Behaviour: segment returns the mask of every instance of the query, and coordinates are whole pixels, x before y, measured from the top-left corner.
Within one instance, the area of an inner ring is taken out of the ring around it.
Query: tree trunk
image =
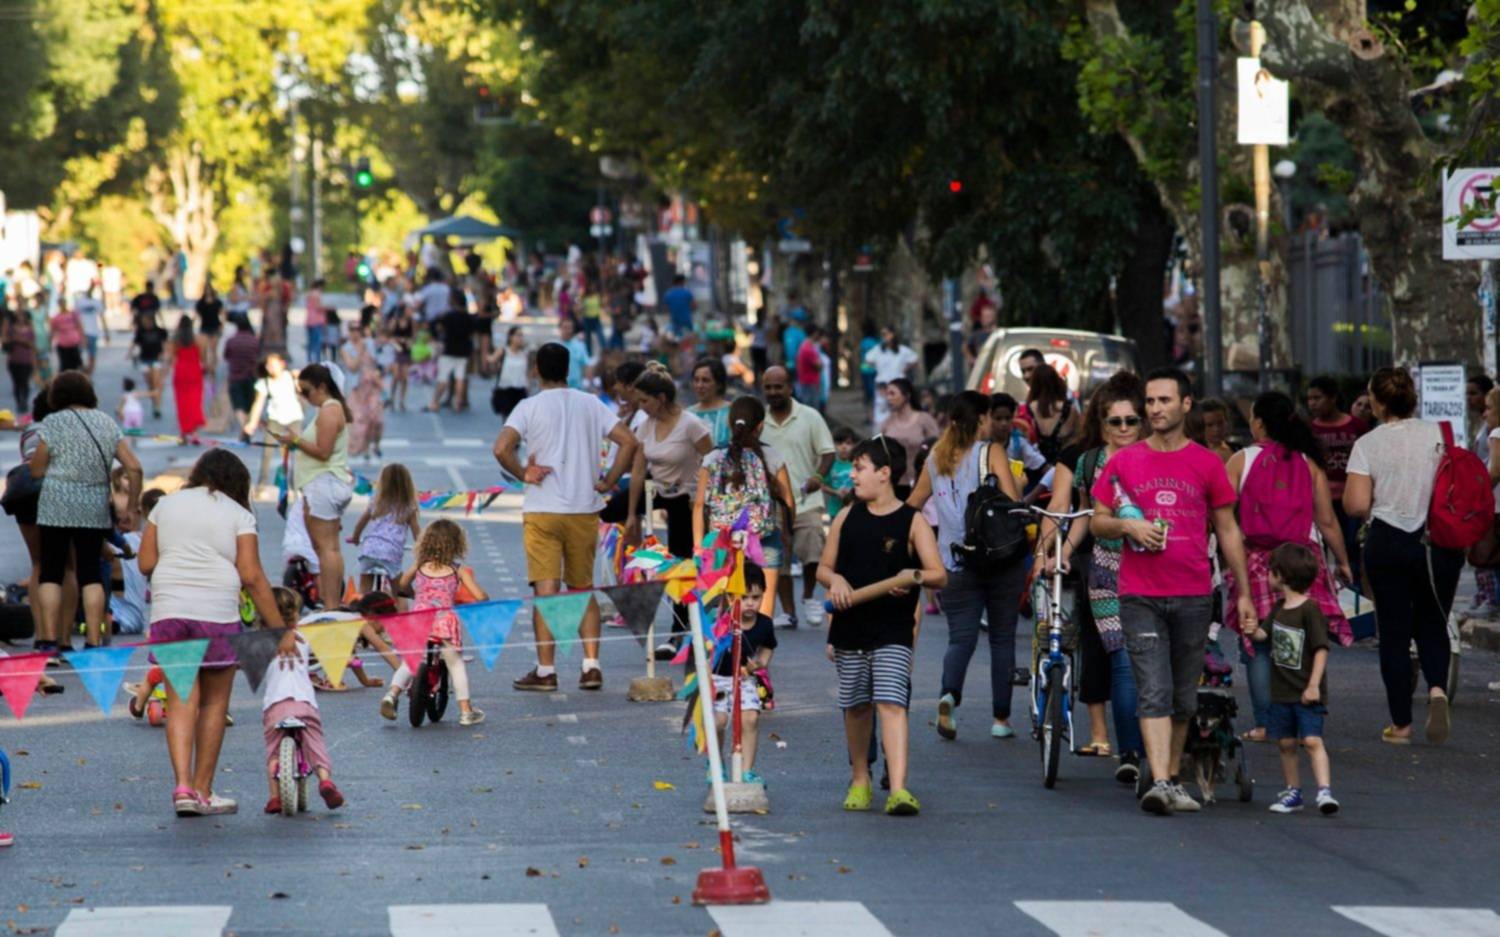
[[[204,160],[200,145],[193,143],[173,145],[165,154],[165,166],[152,166],[146,180],[149,209],[154,219],[170,234],[174,246],[186,255],[188,264],[184,279],[184,298],[201,297],[219,235],[216,217],[218,201],[212,169]]]
[[[1364,27],[1364,0],[1261,0],[1258,11],[1269,38],[1263,61],[1277,77],[1298,80],[1299,98],[1321,111],[1340,128],[1356,154],[1361,174],[1349,201],[1377,277],[1392,302],[1393,349],[1396,361],[1406,363],[1435,358],[1474,361],[1478,358],[1480,323],[1474,296],[1478,281],[1477,265],[1442,261],[1440,163],[1443,154],[1424,134],[1411,107],[1412,76],[1405,62]],[[1475,119],[1481,119],[1485,109],[1477,107]]]
[[[1220,307],[1224,370],[1258,371],[1258,324],[1257,265],[1254,248],[1253,207],[1243,214],[1244,206],[1226,205],[1221,213]],[[1177,157],[1184,171],[1177,174],[1152,173],[1153,185],[1166,212],[1185,240],[1189,273],[1201,283],[1203,240],[1199,214],[1201,171],[1195,143]],[[1236,62],[1234,53],[1220,54],[1217,80],[1216,151],[1221,157],[1221,192],[1227,179],[1237,176],[1251,180],[1251,148],[1237,144]],[[1273,241],[1269,299],[1271,330],[1271,367],[1288,368],[1293,366],[1287,315],[1286,287],[1288,280],[1284,245]],[[1102,41],[1118,42],[1132,38],[1113,0],[1086,0],[1086,20],[1094,35]],[[1148,173],[1154,162],[1147,144],[1133,125],[1116,128]],[[1149,114],[1156,104],[1149,99],[1142,99],[1143,112]],[[1276,195],[1273,190],[1273,218]],[[1238,222],[1248,218],[1249,226]]]
[[[1117,282],[1116,300],[1121,332],[1137,344],[1141,373],[1171,363],[1170,348],[1163,320],[1163,282],[1174,230],[1172,219],[1163,208],[1154,190],[1144,186],[1137,200],[1135,246]]]

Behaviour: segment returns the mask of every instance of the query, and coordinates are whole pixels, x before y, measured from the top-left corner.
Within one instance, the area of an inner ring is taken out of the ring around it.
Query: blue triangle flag
[[[557,644],[557,653],[565,655],[577,644],[581,621],[593,597],[593,592],[581,591],[543,597],[539,596],[534,599],[535,608],[544,620]]]
[[[124,676],[129,658],[136,649],[135,645],[122,645],[63,652],[86,689],[107,717]]]
[[[457,606],[455,610],[461,622],[467,630],[481,661],[488,672],[492,671],[502,648],[506,641],[522,604],[520,599]]]

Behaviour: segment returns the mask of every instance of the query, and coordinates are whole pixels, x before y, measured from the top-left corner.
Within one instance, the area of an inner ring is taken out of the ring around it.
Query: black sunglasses
[[[1131,427],[1137,427],[1141,422],[1141,418],[1137,416],[1131,416],[1127,417],[1110,417],[1105,420],[1106,424],[1114,428]]]

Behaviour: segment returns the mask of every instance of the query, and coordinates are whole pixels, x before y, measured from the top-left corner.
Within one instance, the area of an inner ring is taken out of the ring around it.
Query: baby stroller
[[[1244,744],[1234,729],[1234,719],[1238,713],[1232,686],[1232,668],[1215,638],[1206,646],[1204,671],[1197,691],[1197,708],[1189,723],[1182,764],[1183,778],[1194,777],[1204,804],[1215,803],[1217,786],[1232,778],[1242,803],[1253,799],[1254,783],[1249,773]]]

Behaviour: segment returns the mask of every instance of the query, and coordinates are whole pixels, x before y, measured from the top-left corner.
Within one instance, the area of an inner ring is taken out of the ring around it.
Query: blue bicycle
[[[1063,604],[1063,571],[1059,563],[1052,572],[1050,585],[1039,577],[1033,595],[1033,610],[1036,620],[1047,622],[1047,647],[1034,652],[1030,683],[1033,737],[1039,742],[1044,786],[1050,790],[1055,784],[1065,739],[1071,751],[1072,727],[1072,688],[1073,665],[1072,654],[1064,648],[1064,634],[1067,622]],[[1066,513],[1054,513],[1032,505],[1027,509],[1030,513],[1054,521],[1055,535],[1054,556],[1061,556],[1061,547],[1071,521],[1092,515],[1092,509]]]

